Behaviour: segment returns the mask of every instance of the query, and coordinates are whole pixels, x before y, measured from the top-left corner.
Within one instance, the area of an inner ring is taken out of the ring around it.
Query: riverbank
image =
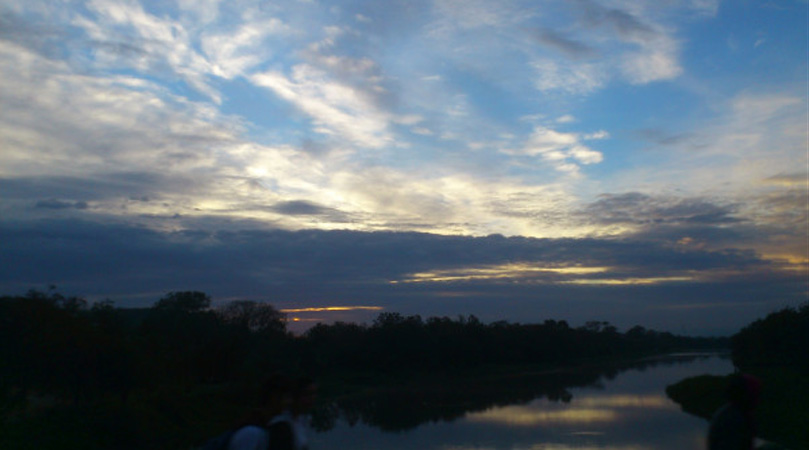
[[[756,411],[756,418],[758,425],[758,435],[763,439],[794,450],[809,449],[809,387],[809,374],[788,367],[754,367],[745,371],[756,376],[762,381],[763,385],[760,404]],[[725,403],[724,392],[728,376],[722,377],[705,375],[685,379],[668,387],[665,393],[687,413],[709,420],[717,409]]]

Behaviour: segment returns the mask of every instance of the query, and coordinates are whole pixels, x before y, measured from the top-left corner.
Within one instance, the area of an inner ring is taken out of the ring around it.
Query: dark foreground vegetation
[[[756,411],[759,437],[792,449],[809,449],[809,301],[798,308],[784,308],[748,325],[731,338],[733,363],[739,371],[756,375],[763,383],[761,402]],[[686,379],[667,388],[667,394],[687,412],[708,419],[726,402],[724,393],[729,377],[703,375]]]
[[[89,306],[85,300],[50,292],[32,291],[25,295],[0,297],[0,437],[0,448],[30,449],[73,448],[187,448],[228,427],[251,405],[255,386],[269,373],[308,374],[321,381],[323,403],[331,405],[349,389],[382,389],[384,384],[415,378],[434,392],[459,395],[444,389],[465,374],[466,383],[479,383],[480,375],[519,365],[552,378],[551,368],[597,360],[606,361],[684,349],[715,348],[728,345],[724,339],[687,337],[635,327],[623,333],[607,322],[590,322],[574,329],[564,321],[548,320],[541,324],[483,323],[473,316],[456,318],[407,316],[384,312],[370,325],[340,323],[315,326],[301,337],[287,333],[284,316],[267,303],[236,301],[214,309],[207,294],[192,291],[169,293],[148,309],[121,309],[106,301]],[[386,421],[379,404],[363,403],[361,394],[343,402],[348,411],[367,422],[391,429],[406,429],[414,424]],[[515,391],[514,396],[541,395],[562,401],[568,398],[563,386],[546,382],[542,392]],[[420,408],[429,418],[450,417],[460,412],[447,408],[449,398],[438,406]],[[326,406],[315,414],[316,426],[327,429],[336,417]],[[480,398],[466,400],[484,407],[492,402],[485,389],[476,389]],[[592,376],[583,374],[580,383],[589,383]]]

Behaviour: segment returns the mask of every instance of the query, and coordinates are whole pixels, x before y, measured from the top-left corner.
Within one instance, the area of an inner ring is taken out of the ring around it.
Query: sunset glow
[[[772,2],[565,0],[416,0],[409,2],[286,1],[0,0],[0,288],[6,295],[53,284],[96,300],[109,298],[126,306],[149,306],[165,291],[196,288],[219,298],[268,301],[308,325],[313,313],[326,320],[367,321],[378,310],[427,316],[473,314],[485,320],[589,320],[592,313],[623,327],[640,323],[670,331],[691,323],[695,332],[729,333],[772,308],[804,302],[809,291],[809,57],[808,2],[799,0]],[[734,313],[712,318],[678,304],[724,303]]]

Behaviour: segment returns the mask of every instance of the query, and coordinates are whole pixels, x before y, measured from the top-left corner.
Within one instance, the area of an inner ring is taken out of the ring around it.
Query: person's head
[[[301,414],[311,409],[315,402],[317,391],[317,385],[311,378],[305,377],[299,377],[294,383],[292,391],[290,408],[294,414]]]

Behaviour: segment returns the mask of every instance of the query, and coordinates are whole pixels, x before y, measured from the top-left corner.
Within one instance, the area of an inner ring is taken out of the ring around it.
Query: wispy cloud
[[[282,35],[291,32],[290,28],[276,18],[266,18],[242,24],[236,31],[229,30],[216,33],[201,35],[201,47],[212,63],[210,70],[213,75],[229,79],[241,75],[247,75],[251,69],[260,64],[268,62],[272,55],[272,45],[266,42],[267,38],[273,35]]]
[[[99,52],[94,54],[94,62],[103,66],[113,66],[121,64],[140,70],[159,72],[167,69],[183,79],[191,86],[217,102],[221,102],[221,96],[208,82],[207,75],[213,71],[210,62],[195,50],[188,31],[179,21],[153,15],[148,12],[136,1],[117,2],[110,0],[93,0],[86,5],[93,17],[77,15],[72,24],[82,28],[90,38],[99,44]],[[139,52],[124,52],[108,51],[116,48],[121,43],[125,43],[133,48],[138,48]]]
[[[305,64],[294,66],[290,78],[276,70],[255,75],[250,78],[256,85],[270,89],[277,95],[295,105],[314,120],[315,131],[327,135],[338,135],[360,146],[377,148],[390,143],[392,138],[388,130],[390,117],[355,89],[332,80],[327,73]]]

